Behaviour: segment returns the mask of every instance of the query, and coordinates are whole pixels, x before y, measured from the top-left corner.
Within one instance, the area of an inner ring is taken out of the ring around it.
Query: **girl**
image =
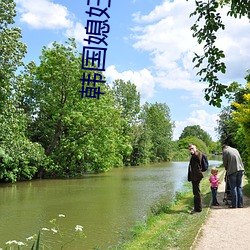
[[[219,204],[217,200],[217,193],[218,185],[220,184],[219,180],[217,176],[218,172],[218,169],[216,168],[212,168],[211,171],[211,175],[209,179],[210,183],[211,183],[212,199],[212,205],[215,206],[219,206]]]

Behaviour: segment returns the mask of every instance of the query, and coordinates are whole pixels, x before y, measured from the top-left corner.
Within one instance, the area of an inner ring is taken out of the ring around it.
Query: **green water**
[[[38,180],[13,184],[0,184],[0,247],[4,248],[7,241],[10,240],[25,241],[26,238],[36,233],[42,228],[51,228],[52,226],[49,222],[52,218],[57,218],[63,232],[67,232],[67,235],[73,236],[75,226],[79,225],[83,226],[83,231],[87,237],[83,240],[74,242],[63,249],[92,249],[98,245],[101,249],[108,249],[108,246],[116,245],[120,238],[121,234],[133,226],[136,221],[140,221],[144,219],[152,205],[164,197],[168,197],[169,201],[173,198],[176,191],[180,190],[184,183],[186,183],[187,166],[188,162],[172,162],[133,168],[123,168],[115,169],[107,173],[95,175],[88,175],[80,179],[46,180]],[[56,242],[59,240],[59,235],[44,231],[43,232],[49,246],[49,241]],[[58,245],[54,245],[51,249],[60,249]],[[211,164],[218,164],[218,161],[212,161]],[[58,218],[59,213],[66,216]]]

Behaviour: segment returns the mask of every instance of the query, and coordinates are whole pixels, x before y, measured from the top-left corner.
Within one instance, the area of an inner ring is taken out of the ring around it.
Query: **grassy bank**
[[[168,206],[163,204],[159,204],[151,209],[151,213],[148,217],[146,221],[138,224],[132,229],[128,237],[116,247],[110,248],[114,250],[136,250],[140,249],[145,250],[157,249],[161,250],[168,249],[190,249],[200,228],[206,219],[211,199],[210,184],[206,176],[201,182],[201,187],[203,206],[203,211],[197,214],[191,215],[189,213],[193,208],[193,195],[191,189],[191,184],[186,185],[184,191],[176,194],[175,200]],[[221,171],[221,178],[223,178],[223,171]]]

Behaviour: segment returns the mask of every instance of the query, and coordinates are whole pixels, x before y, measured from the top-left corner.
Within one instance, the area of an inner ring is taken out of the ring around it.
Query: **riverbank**
[[[200,230],[195,241],[194,242],[191,249],[198,250],[210,250],[217,249],[248,250],[250,245],[250,239],[248,233],[246,233],[250,231],[250,201],[249,194],[250,190],[249,185],[246,179],[244,179],[243,184],[243,194],[244,192],[243,203],[244,203],[243,208],[235,209],[230,209],[226,203],[222,202],[224,198],[225,182],[222,183],[219,187],[217,196],[220,206],[216,207],[212,207],[209,211],[209,215],[206,221]]]
[[[190,182],[185,187],[185,191],[181,193],[177,193],[175,200],[171,205],[164,207],[164,205],[159,206],[158,212],[153,211],[151,215],[149,215],[146,221],[140,223],[131,230],[129,238],[126,238],[126,241],[111,249],[128,250],[136,250],[140,249],[144,250],[149,249],[159,250],[170,249],[190,249],[207,217],[210,207],[211,197],[210,184],[207,176],[201,181],[201,187],[203,206],[203,210],[200,214],[190,215],[190,212],[193,208],[193,196]],[[221,182],[223,181],[224,171],[220,169],[220,176]]]

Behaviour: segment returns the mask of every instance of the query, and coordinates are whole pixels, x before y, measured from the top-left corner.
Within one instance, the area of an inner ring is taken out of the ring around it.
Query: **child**
[[[211,183],[212,197],[212,205],[215,206],[219,206],[219,204],[217,200],[217,193],[218,185],[220,184],[219,180],[217,176],[218,172],[218,169],[216,168],[212,168],[211,171],[211,175],[209,179],[210,183]]]

